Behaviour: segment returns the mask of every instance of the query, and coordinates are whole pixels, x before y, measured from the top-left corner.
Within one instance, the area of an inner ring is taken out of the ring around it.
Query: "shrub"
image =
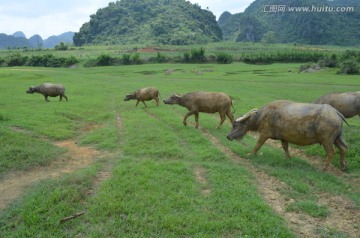
[[[130,65],[131,63],[131,55],[129,54],[123,54],[122,57],[122,63],[125,65]]]
[[[190,62],[190,52],[185,52],[184,55],[184,62]]]
[[[135,64],[141,64],[142,62],[142,60],[139,53],[136,52],[132,57],[132,62]]]
[[[205,55],[205,48],[201,47],[199,48],[201,49],[192,49],[190,53],[191,56],[190,57],[191,61],[196,62],[204,62],[206,58]]]
[[[326,67],[333,68],[337,67],[338,63],[337,60],[337,56],[336,54],[332,54],[330,57],[326,56],[318,61],[318,64],[322,67]]]
[[[216,53],[216,59],[218,63],[227,64],[229,64],[233,62],[233,58],[232,55],[229,54],[224,52],[218,52],[220,53]]]
[[[341,63],[341,67],[339,72],[337,73],[342,74],[359,74],[360,72],[360,66],[358,62],[354,59],[348,59]]]
[[[107,66],[111,65],[112,61],[112,58],[108,55],[103,54],[101,55],[98,57],[97,56],[97,61],[96,65],[99,66]]]
[[[27,61],[28,57],[24,56],[23,57],[20,53],[10,54],[6,59],[5,62],[7,66],[24,66]]]
[[[157,55],[155,59],[157,63],[164,63],[166,60],[166,56],[162,54],[161,55],[158,51],[157,54]]]
[[[61,43],[55,46],[55,50],[65,51],[69,49],[69,48],[65,43],[61,42]]]
[[[65,66],[66,66],[68,67],[76,64],[80,62],[79,61],[76,57],[72,56],[71,56],[67,58],[65,62]]]

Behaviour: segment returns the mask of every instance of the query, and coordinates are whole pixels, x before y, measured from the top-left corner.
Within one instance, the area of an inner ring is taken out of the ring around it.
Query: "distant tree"
[[[68,45],[64,44],[66,43],[61,42],[61,43],[55,46],[55,50],[64,51],[68,50],[69,49]]]
[[[272,44],[276,43],[276,39],[275,32],[273,31],[269,31],[265,33],[262,38],[261,42],[267,44]]]

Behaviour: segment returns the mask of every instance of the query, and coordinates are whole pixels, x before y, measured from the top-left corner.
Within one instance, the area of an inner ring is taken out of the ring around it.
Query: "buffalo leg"
[[[63,96],[66,100],[67,102],[68,100],[68,99],[66,95],[63,95]]]
[[[199,113],[197,112],[194,113],[195,117],[195,123],[196,121],[195,128],[197,129],[199,126],[198,119],[199,121]]]
[[[137,107],[140,101],[138,100],[137,99],[136,107]]]
[[[347,163],[345,158],[347,153],[348,148],[346,144],[342,139],[341,137],[338,137],[335,141],[334,143],[337,148],[339,149],[340,153],[340,167],[342,171],[346,171],[347,167]]]
[[[288,142],[283,140],[281,140],[282,147],[285,152],[285,155],[287,159],[291,158],[290,154],[289,153],[288,146]]]
[[[183,123],[186,127],[187,123],[186,121],[188,117],[194,114],[194,112],[190,111],[184,116]]]
[[[225,114],[220,114],[220,122],[218,126],[217,125],[217,129],[219,129],[225,120],[226,119]]]
[[[327,156],[323,170],[326,171],[328,168],[333,159],[334,155],[334,149],[332,144],[324,144],[323,146],[326,152]]]
[[[157,106],[159,106],[159,99],[157,98],[155,99],[156,101]]]
[[[254,154],[258,153],[257,152],[262,146],[268,138],[266,137],[261,137],[261,135],[258,139],[254,149],[253,149],[252,153]]]
[[[60,97],[59,101],[62,101],[62,95],[60,95]]]
[[[145,106],[146,108],[147,106],[146,104],[145,101],[142,101],[142,102]]]
[[[49,102],[48,97],[48,95],[44,95],[46,101]]]
[[[226,114],[229,119],[233,125],[234,122],[234,117],[232,113],[231,114],[230,109]]]

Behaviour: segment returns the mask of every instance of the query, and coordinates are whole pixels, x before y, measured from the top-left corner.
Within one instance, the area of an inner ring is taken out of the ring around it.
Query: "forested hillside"
[[[244,41],[278,43],[328,44],[329,45],[360,45],[360,1],[356,0],[288,0],[256,0],[242,13],[232,15],[227,11],[220,17],[218,22],[222,30],[224,39],[234,41]]]
[[[81,27],[79,32],[74,35],[74,44],[78,46],[85,44],[90,44],[145,43],[172,44],[176,45],[197,44],[218,41],[222,39],[222,32],[216,21],[216,17],[210,11],[202,9],[197,5],[184,0],[123,0],[113,3],[109,3],[108,7],[100,9],[93,15],[91,15],[91,19]]]

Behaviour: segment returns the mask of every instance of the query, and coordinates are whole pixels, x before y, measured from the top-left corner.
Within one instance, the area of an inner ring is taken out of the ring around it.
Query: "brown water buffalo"
[[[329,93],[322,96],[313,102],[313,103],[320,104],[328,104],[335,108],[336,109],[341,113],[343,114],[345,118],[350,118],[355,116],[358,115],[360,116],[360,91],[356,91],[358,92],[343,92],[345,93],[335,92]]]
[[[177,94],[172,95],[168,99],[164,100],[164,104],[177,104],[181,106],[185,107],[190,111],[184,116],[183,123],[186,127],[187,123],[186,121],[188,117],[194,114],[196,123],[195,128],[198,128],[199,124],[198,122],[199,116],[199,112],[212,113],[219,112],[221,120],[219,126],[216,128],[220,128],[222,124],[226,119],[225,114],[229,118],[232,123],[234,122],[234,118],[231,109],[232,105],[232,101],[230,97],[224,93],[208,92],[193,92],[181,96]]]
[[[249,131],[258,131],[260,134],[255,147],[252,152],[254,154],[260,149],[267,139],[281,140],[282,146],[285,152],[286,158],[290,158],[288,147],[288,143],[292,143],[298,145],[304,145],[321,144],[324,148],[327,155],[327,159],[323,170],[327,170],[334,156],[334,143],[340,152],[340,168],[345,171],[347,164],[345,158],[347,151],[347,146],[342,137],[342,122],[346,120],[338,111],[329,105],[325,105],[306,103],[295,103],[290,101],[280,100],[274,101],[264,106],[258,110],[254,109],[243,116],[235,120],[233,124],[233,128],[227,136],[228,140],[241,139]]]
[[[127,94],[124,99],[124,101],[135,100],[137,100],[136,107],[137,107],[140,101],[147,107],[145,101],[149,101],[154,99],[156,102],[158,106],[159,104],[159,92],[156,88],[152,87],[148,87],[146,88],[142,88],[137,90],[131,94]]]
[[[50,101],[48,99],[49,95],[51,97],[55,97],[60,96],[59,102],[60,101],[62,101],[62,97],[63,97],[68,101],[67,95],[66,97],[65,94],[65,87],[61,84],[60,84],[45,83],[38,86],[32,86],[25,92],[31,94],[35,93],[39,93],[43,95],[44,96],[46,101]]]

